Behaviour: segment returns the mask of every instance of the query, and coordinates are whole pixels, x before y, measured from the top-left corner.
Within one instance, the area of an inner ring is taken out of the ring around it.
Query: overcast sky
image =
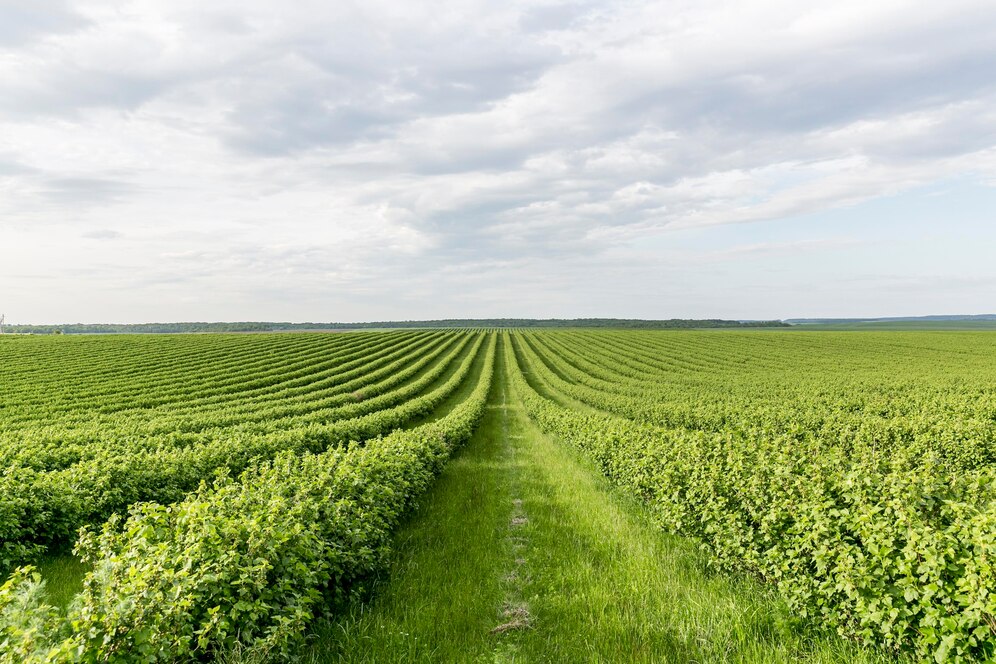
[[[996,6],[992,1],[928,3],[869,0],[825,2],[481,2],[188,0],[0,0],[0,308],[13,323],[205,320],[345,321],[450,317],[691,317],[766,318],[995,312],[996,305]]]

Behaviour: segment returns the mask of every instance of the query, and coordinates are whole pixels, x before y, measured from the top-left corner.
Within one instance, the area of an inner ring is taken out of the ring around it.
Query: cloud
[[[6,157],[0,152],[0,177],[30,174],[34,170],[15,159]]]
[[[762,257],[783,254],[787,254],[796,256],[812,251],[825,251],[852,247],[861,244],[856,240],[844,238],[826,238],[828,239],[803,240],[784,242],[762,242],[736,246],[708,253],[704,257],[710,260],[723,260],[743,258]]]
[[[514,303],[517,298],[467,275],[514,273],[518,291],[542,301],[541,281],[563,302],[587,303],[564,294],[600,270],[621,276],[613,287],[664,277],[652,255],[672,253],[686,235],[714,233],[718,246],[756,249],[705,249],[695,255],[755,255],[765,246],[773,259],[829,245],[852,232],[808,229],[809,236],[745,237],[770,223],[856,207],[958,179],[990,186],[996,179],[996,9],[970,0],[914,8],[902,1],[804,6],[783,0],[734,5],[721,2],[611,2],[447,0],[429,5],[391,2],[282,4],[266,0],[161,3],[66,0],[0,5],[0,234],[26,254],[48,257],[64,232],[63,265],[85,268],[72,252],[76,238],[119,240],[93,244],[105,266],[84,273],[105,286],[141,281],[203,303],[219,292],[251,308],[251,291],[267,293],[266,306],[307,319],[326,297],[358,312],[376,308],[346,293],[377,293],[387,318],[407,287],[462,305],[479,293],[483,302]],[[695,280],[671,271],[669,284]]]
[[[22,46],[46,35],[63,33],[78,30],[86,26],[87,22],[69,6],[65,0],[32,0],[32,2],[9,2],[0,7],[0,15],[3,19],[0,23],[0,48]]]
[[[88,231],[80,235],[85,239],[102,240],[113,240],[123,237],[120,232],[108,229],[98,229],[96,230]]]
[[[77,205],[110,203],[134,192],[134,188],[126,182],[111,179],[83,177],[54,177],[42,182],[39,193],[44,197],[57,204]]]

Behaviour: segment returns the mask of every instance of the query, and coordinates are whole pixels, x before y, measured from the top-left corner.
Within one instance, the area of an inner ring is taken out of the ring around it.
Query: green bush
[[[566,408],[539,394],[516,367],[512,378],[530,416],[546,431],[555,434],[593,459],[610,479],[646,501],[663,529],[702,539],[719,567],[749,573],[775,584],[800,615],[836,626],[842,634],[889,649],[909,651],[937,662],[991,661],[996,654],[996,469],[986,466],[952,472],[952,466],[922,450],[872,445],[834,445],[809,436],[801,440],[791,434],[747,440],[732,432],[659,428],[595,410]],[[518,355],[534,386],[555,382],[554,373],[521,347]]]
[[[436,475],[453,448],[467,439],[482,415],[491,384],[496,338],[491,334],[484,367],[474,392],[443,419],[428,425],[317,454],[280,453],[273,461],[250,467],[237,480],[221,477],[173,505],[137,504],[126,518],[112,517],[99,532],[87,531],[80,539],[77,552],[94,567],[64,620],[42,602],[38,581],[22,567],[0,591],[0,633],[7,638],[0,646],[0,655],[8,661],[82,662],[160,662],[212,660],[233,652],[285,660],[300,646],[306,627],[324,607],[334,607],[357,595],[385,562],[394,526]]]

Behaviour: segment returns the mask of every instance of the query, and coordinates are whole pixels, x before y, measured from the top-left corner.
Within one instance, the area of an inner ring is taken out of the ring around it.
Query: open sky
[[[766,318],[996,312],[996,3],[982,1],[612,1],[550,2],[322,0],[0,0],[0,310],[16,323],[236,320],[346,321],[451,317],[689,317]]]

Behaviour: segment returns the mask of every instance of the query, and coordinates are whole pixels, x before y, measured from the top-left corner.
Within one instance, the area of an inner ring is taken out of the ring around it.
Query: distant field
[[[0,590],[0,661],[275,661],[753,661],[987,661],[996,651],[996,356],[990,322],[965,331],[916,331],[905,326],[747,330],[409,330],[344,334],[235,334],[0,337],[0,567],[12,577]],[[40,563],[48,589],[19,564]]]
[[[917,330],[928,331],[932,330],[945,331],[951,331],[996,330],[996,320],[962,320],[958,321],[882,321],[870,322],[811,324],[801,324],[793,326],[793,329],[818,331],[849,330]]]

